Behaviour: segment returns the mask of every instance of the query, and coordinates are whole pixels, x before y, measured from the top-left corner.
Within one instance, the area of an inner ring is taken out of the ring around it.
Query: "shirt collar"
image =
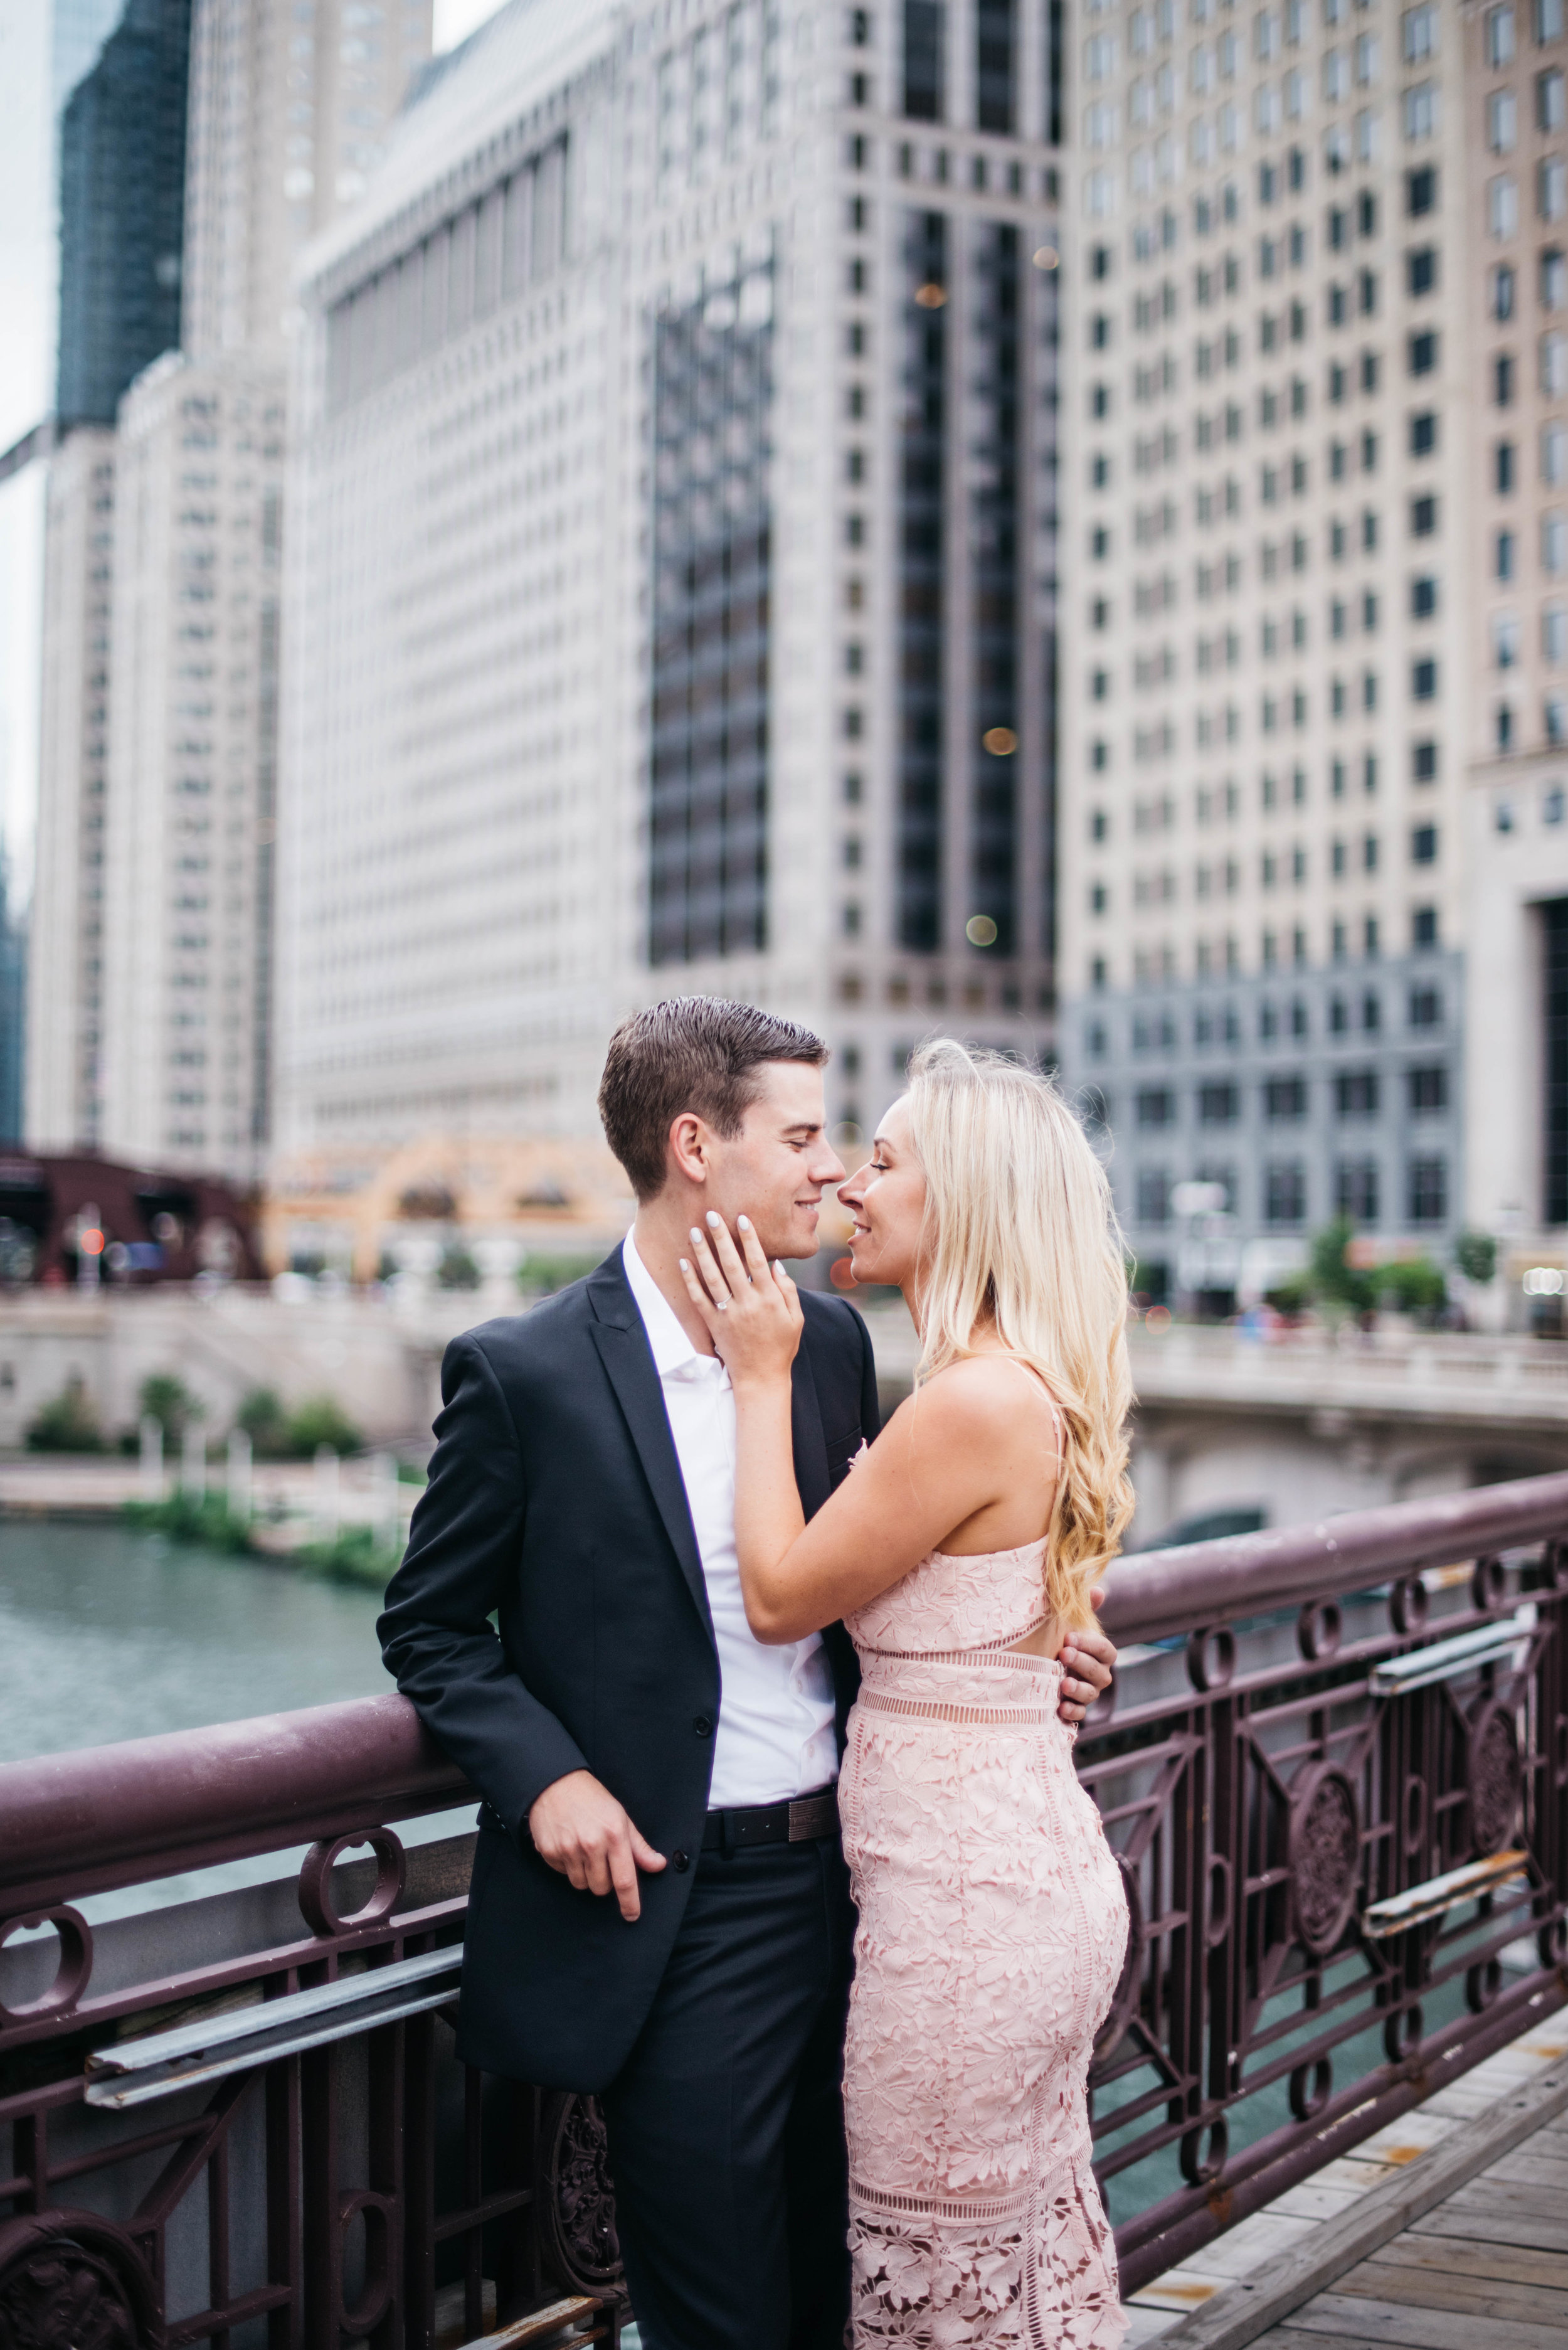
[[[638,1253],[632,1234],[628,1231],[623,1247],[623,1260],[627,1279],[646,1329],[656,1369],[661,1379],[670,1375],[691,1375],[691,1366],[704,1366],[712,1359],[698,1352]]]

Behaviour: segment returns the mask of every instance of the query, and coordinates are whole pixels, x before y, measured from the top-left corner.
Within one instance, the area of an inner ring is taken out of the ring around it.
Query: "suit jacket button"
[[[690,1857],[687,1852],[680,1848],[671,1854],[672,1866],[678,1873],[685,1873],[690,1866]]]
[[[704,1715],[699,1715],[694,1719],[693,1727],[695,1733],[701,1738],[704,1739],[711,1735],[712,1723],[710,1718]]]

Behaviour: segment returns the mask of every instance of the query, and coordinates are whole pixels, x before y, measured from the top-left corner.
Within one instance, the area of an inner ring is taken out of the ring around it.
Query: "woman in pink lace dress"
[[[688,1281],[731,1373],[737,1406],[737,1544],[749,1618],[761,1639],[788,1640],[844,1617],[863,1661],[839,1797],[859,1915],[846,2068],[856,2350],[888,2344],[1042,2350],[1112,2350],[1124,2334],[1113,2245],[1091,2169],[1085,2085],[1093,2039],[1108,2009],[1124,1956],[1128,1921],[1118,1873],[1057,1715],[1063,1638],[1088,1622],[1093,1578],[1112,1558],[1127,1518],[1126,1273],[1104,1175],[1050,1083],[1012,1063],[942,1041],[916,1056],[909,1093],[881,1122],[869,1164],[840,1191],[856,1219],[852,1259],[857,1278],[900,1286],[923,1340],[917,1391],[808,1527],[793,1481],[789,1370],[801,1314],[786,1274],[766,1263],[751,1230],[695,1235]]]

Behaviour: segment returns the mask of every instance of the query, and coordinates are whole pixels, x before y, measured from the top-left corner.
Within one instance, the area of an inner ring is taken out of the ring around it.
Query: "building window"
[[[1436,166],[1427,165],[1407,172],[1406,175],[1406,210],[1409,218],[1421,217],[1434,213],[1438,207],[1438,173]]]
[[[976,0],[975,15],[977,121],[980,130],[1011,135],[1014,127],[1014,65],[1015,34],[1013,0]]]
[[[1174,1125],[1177,1113],[1175,1094],[1171,1089],[1163,1087],[1139,1089],[1136,1097],[1136,1112],[1137,1127],[1146,1129],[1159,1129]]]
[[[1270,1163],[1265,1171],[1265,1222],[1272,1226],[1298,1226],[1306,1220],[1306,1180],[1304,1169],[1299,1162]]]
[[[1428,81],[1407,87],[1403,96],[1404,135],[1407,141],[1415,142],[1434,137],[1438,129],[1439,114],[1439,92],[1437,83]]]
[[[1017,605],[1017,515],[1020,500],[1019,327],[1023,307],[1019,281],[1023,261],[1018,229],[1011,224],[978,221],[948,231],[970,239],[971,309],[966,356],[965,447],[983,462],[971,473],[968,495],[971,707],[977,714],[969,812],[969,915],[991,925],[994,951],[1004,957],[1016,951],[1018,873],[1020,624]]]
[[[1436,496],[1428,494],[1412,500],[1410,509],[1410,536],[1417,538],[1433,536],[1438,528],[1438,504]]]
[[[941,0],[904,0],[904,115],[912,120],[937,121],[943,116],[943,61],[945,43],[945,10]]]
[[[1429,1115],[1442,1112],[1448,1107],[1448,1072],[1445,1065],[1439,1065],[1410,1068],[1407,1078],[1408,1107],[1413,1116]]]
[[[1438,286],[1438,255],[1435,247],[1425,247],[1410,251],[1407,256],[1407,291],[1412,297],[1419,297],[1432,293]]]
[[[1517,466],[1516,462],[1517,452],[1515,444],[1508,442],[1496,443],[1494,451],[1494,488],[1498,494],[1511,494],[1516,485]]]
[[[1417,1157],[1409,1161],[1407,1211],[1409,1222],[1419,1224],[1437,1224],[1445,1221],[1447,1214],[1447,1162],[1442,1157]]]
[[[1412,774],[1414,781],[1423,783],[1436,780],[1438,773],[1438,743],[1434,741],[1421,741],[1412,744]]]
[[[1413,619],[1421,619],[1434,617],[1438,608],[1438,580],[1428,574],[1413,577],[1410,583],[1410,611]]]
[[[1240,1088],[1231,1081],[1202,1085],[1199,1089],[1199,1118],[1200,1125],[1210,1127],[1235,1123],[1240,1114]]]
[[[1550,157],[1542,160],[1538,167],[1537,184],[1537,208],[1539,215],[1543,221],[1553,222],[1563,219],[1568,211],[1568,164],[1561,158]]]
[[[1438,57],[1439,38],[1438,7],[1429,4],[1407,10],[1401,21],[1403,56],[1406,63],[1413,64],[1424,62]]]
[[[1568,567],[1568,516],[1559,510],[1552,510],[1543,515],[1542,522],[1542,560],[1543,569],[1551,576],[1562,576]]]
[[[1434,329],[1409,336],[1408,344],[1408,369],[1412,378],[1433,372],[1438,365],[1438,337]]]
[[[1438,860],[1438,830],[1434,825],[1423,825],[1413,829],[1411,837],[1411,861],[1417,865],[1431,865]]]
[[[1306,1079],[1300,1076],[1271,1077],[1263,1085],[1263,1106],[1266,1118],[1273,1123],[1303,1119],[1307,1113],[1308,1091]]]
[[[1338,1161],[1335,1172],[1335,1204],[1337,1215],[1363,1226],[1376,1225],[1379,1213],[1378,1171],[1376,1161],[1366,1159]]]
[[[897,881],[897,924],[898,943],[909,951],[932,952],[940,943],[944,801],[944,546],[947,333],[945,307],[919,297],[949,283],[946,215],[921,212],[905,215],[902,253],[908,294],[899,324],[904,425],[898,463],[900,612],[899,802]]]
[[[1335,1107],[1339,1118],[1367,1118],[1377,1114],[1380,1102],[1380,1083],[1378,1073],[1374,1070],[1339,1072],[1334,1080]]]
[[[1504,88],[1489,93],[1486,112],[1488,144],[1493,153],[1502,154],[1512,152],[1517,143],[1518,114],[1517,97],[1511,88]]]
[[[1536,78],[1536,121],[1538,130],[1545,133],[1556,132],[1563,129],[1568,117],[1568,109],[1565,106],[1565,92],[1568,88],[1563,70],[1554,69],[1540,74]]]
[[[1137,1180],[1137,1221],[1143,1225],[1162,1226],[1170,1222],[1170,1179],[1166,1171],[1144,1169],[1139,1170]]]
[[[1438,691],[1438,663],[1434,659],[1425,658],[1413,662],[1411,672],[1411,697],[1417,702],[1435,700]]]
[[[1432,906],[1413,909],[1411,920],[1412,947],[1418,951],[1435,949],[1439,943],[1438,910]]]
[[[1487,187],[1487,214],[1490,232],[1493,238],[1500,241],[1510,240],[1517,234],[1519,224],[1519,193],[1517,182],[1511,175],[1501,174],[1490,179]]]
[[[772,529],[768,483],[772,425],[772,269],[738,277],[722,306],[712,296],[664,312],[655,319],[653,434],[659,459],[654,504],[649,822],[649,959],[656,966],[761,950],[767,945],[769,772],[768,629]],[[727,713],[723,727],[712,727],[692,714],[716,702]]]

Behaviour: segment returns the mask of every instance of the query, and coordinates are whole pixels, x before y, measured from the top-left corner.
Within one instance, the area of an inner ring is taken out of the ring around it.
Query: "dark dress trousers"
[[[522,1316],[493,1321],[454,1340],[445,1357],[436,1452],[379,1627],[385,1661],[438,1742],[484,1797],[468,1910],[459,2049],[471,2064],[539,2085],[600,2092],[618,2080],[650,2016],[700,1877],[711,1760],[723,1699],[703,1575],[658,1374],[618,1248],[594,1274]],[[803,1294],[805,1326],[793,1375],[794,1467],[807,1515],[819,1507],[878,1427],[873,1355],[865,1324],[846,1301]],[[669,1866],[640,1878],[642,1918],[628,1926],[614,1900],[576,1891],[533,1851],[525,1824],[535,1797],[563,1774],[585,1767],[609,1789]],[[826,1635],[842,1733],[858,1676],[848,1637],[836,1626]],[[784,1847],[798,1877],[813,1847]],[[710,1939],[711,1883],[699,1903]]]

